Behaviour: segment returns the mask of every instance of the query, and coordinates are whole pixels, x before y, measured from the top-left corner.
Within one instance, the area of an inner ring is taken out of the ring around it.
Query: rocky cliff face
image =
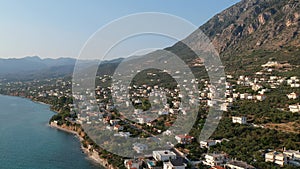
[[[194,49],[207,50],[207,47],[201,44],[201,31],[206,34],[219,54],[227,72],[243,74],[257,71],[262,65],[271,59],[281,62],[287,62],[296,65],[300,64],[299,55],[300,57],[300,4],[299,0],[242,0],[242,1],[231,7],[216,15],[185,39],[183,41],[188,43]],[[193,52],[189,51],[185,45],[180,42],[167,49],[176,54],[189,63],[195,55]],[[200,69],[195,72],[199,72]]]
[[[216,15],[200,28],[211,40],[218,52],[220,52],[223,56],[230,55],[235,55],[241,52],[249,52],[257,49],[278,50],[284,47],[289,46],[300,47],[300,4],[299,0],[244,0]],[[187,38],[193,39],[197,34],[196,33]]]

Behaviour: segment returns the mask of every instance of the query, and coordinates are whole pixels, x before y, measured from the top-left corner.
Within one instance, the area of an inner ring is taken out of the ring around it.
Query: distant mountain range
[[[6,59],[0,59],[0,72],[1,74],[14,73],[24,72],[33,71],[39,71],[44,69],[48,69],[52,67],[64,66],[69,65],[74,65],[76,61],[75,59],[69,58],[49,59],[50,58],[44,59],[39,58],[41,57],[35,56],[28,56],[28,57],[17,59],[18,58]]]
[[[43,59],[39,58],[41,57],[35,56],[31,56],[29,57],[20,58],[4,59],[0,59],[0,77],[3,78],[13,80],[28,80],[37,78],[41,77],[52,77],[63,76],[71,73],[73,70],[76,60],[76,59],[69,58],[49,59],[51,58]]]
[[[25,81],[37,79],[52,78],[70,76],[73,74],[75,64],[81,64],[80,67],[82,69],[88,69],[92,65],[98,64],[97,60],[82,60],[78,63],[76,59],[72,58],[61,58],[53,59],[49,58],[43,59],[38,56],[29,56],[22,58],[0,59],[0,80],[17,81],[22,80],[20,81]],[[101,72],[99,68],[99,74],[109,74],[113,73],[116,67],[122,60],[122,58],[114,59],[115,60],[105,61],[101,62]]]
[[[201,44],[198,44],[196,39],[199,34],[199,30],[204,32],[211,40],[220,55],[227,72],[240,73],[249,73],[258,69],[260,65],[265,63],[271,59],[278,61],[286,61],[292,64],[300,65],[300,4],[299,0],[244,0],[216,15],[187,38],[195,48],[202,48]],[[47,77],[54,77],[70,75],[72,73],[76,60],[70,58],[48,59],[42,59],[35,56],[33,57],[27,57],[20,59],[0,59],[0,77],[14,79],[29,79]],[[179,42],[173,46],[165,49],[174,53],[183,59],[188,64],[192,62],[195,58],[195,54],[182,43]],[[99,73],[104,74],[111,74],[122,59],[104,62]],[[197,71],[206,72],[202,69],[197,69]]]

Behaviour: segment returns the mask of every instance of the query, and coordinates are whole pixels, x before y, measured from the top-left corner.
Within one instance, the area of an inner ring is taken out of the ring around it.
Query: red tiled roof
[[[183,138],[188,138],[186,139],[190,138],[190,139],[194,137],[187,135],[178,135],[178,137]]]
[[[220,166],[215,166],[209,169],[226,169]]]

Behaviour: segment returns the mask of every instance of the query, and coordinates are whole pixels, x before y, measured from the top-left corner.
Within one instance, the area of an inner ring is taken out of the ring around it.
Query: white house
[[[229,110],[228,109],[229,103],[224,103],[220,105],[220,110],[225,111],[225,112]]]
[[[233,116],[232,118],[232,122],[235,123],[243,124],[247,124],[247,117],[243,116],[241,117]]]
[[[281,166],[285,166],[283,165],[287,164],[287,156],[284,154],[279,152],[273,151],[275,152],[270,152],[265,154],[265,162],[269,162],[277,164]]]
[[[233,161],[229,161],[226,165],[226,168],[233,169],[254,169],[256,168],[250,165],[245,162],[241,161],[231,160]]]
[[[300,161],[300,151],[298,150],[299,151],[291,150],[287,150],[282,153],[287,156],[290,160],[295,160]]]
[[[207,93],[207,97],[209,98],[213,98],[213,93]]]
[[[270,89],[261,89],[261,90],[257,92],[262,95],[263,95],[267,92],[270,92]]]
[[[289,111],[293,112],[294,113],[300,112],[300,105],[298,104],[294,105],[289,105]]]
[[[212,146],[216,145],[216,141],[214,140],[208,140],[206,141],[200,141],[200,147],[203,148],[208,148]]]
[[[263,86],[259,84],[255,84],[253,85],[252,86],[252,90],[257,91],[263,87]]]
[[[299,88],[300,86],[300,84],[298,83],[294,83],[290,85],[292,88]]]
[[[278,65],[278,62],[276,61],[269,61],[265,64],[261,65],[263,67],[274,67]]]
[[[206,154],[204,158],[206,159],[203,162],[203,164],[210,166],[218,166],[223,165],[227,162],[228,158],[228,155],[223,153],[217,153],[219,154],[214,153],[212,154]]]
[[[235,101],[235,98],[227,98],[227,102],[232,103]]]
[[[292,76],[294,77],[290,77],[290,79],[295,81],[299,78],[296,76]]]
[[[169,150],[163,150],[159,151],[153,151],[153,158],[157,161],[168,161],[172,159],[176,159],[176,154],[173,152]]]
[[[240,95],[240,99],[246,99],[247,98],[249,94],[247,93],[243,93],[241,94]]]
[[[276,153],[274,152],[268,152],[270,153],[266,153],[265,156],[265,162],[272,162],[273,163],[275,159],[274,154]]]
[[[237,98],[241,95],[239,93],[233,93],[233,98]]]
[[[194,138],[194,137],[187,135],[176,135],[175,138],[178,142],[178,143],[183,144],[191,144]]]
[[[253,100],[255,97],[251,95],[250,95],[246,98],[249,100]]]
[[[266,99],[266,96],[262,94],[258,95],[256,95],[256,99],[260,101],[262,101]]]
[[[293,92],[289,94],[287,94],[287,97],[290,99],[297,99],[299,96],[297,93]]]

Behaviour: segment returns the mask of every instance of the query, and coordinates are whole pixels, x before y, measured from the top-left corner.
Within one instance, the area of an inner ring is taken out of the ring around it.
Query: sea
[[[44,104],[36,103],[24,98],[0,95],[0,169],[104,169],[101,166],[88,159],[86,154],[81,151],[79,140],[74,135],[49,127],[48,124],[49,119],[54,115],[54,112],[50,111],[49,106]]]

